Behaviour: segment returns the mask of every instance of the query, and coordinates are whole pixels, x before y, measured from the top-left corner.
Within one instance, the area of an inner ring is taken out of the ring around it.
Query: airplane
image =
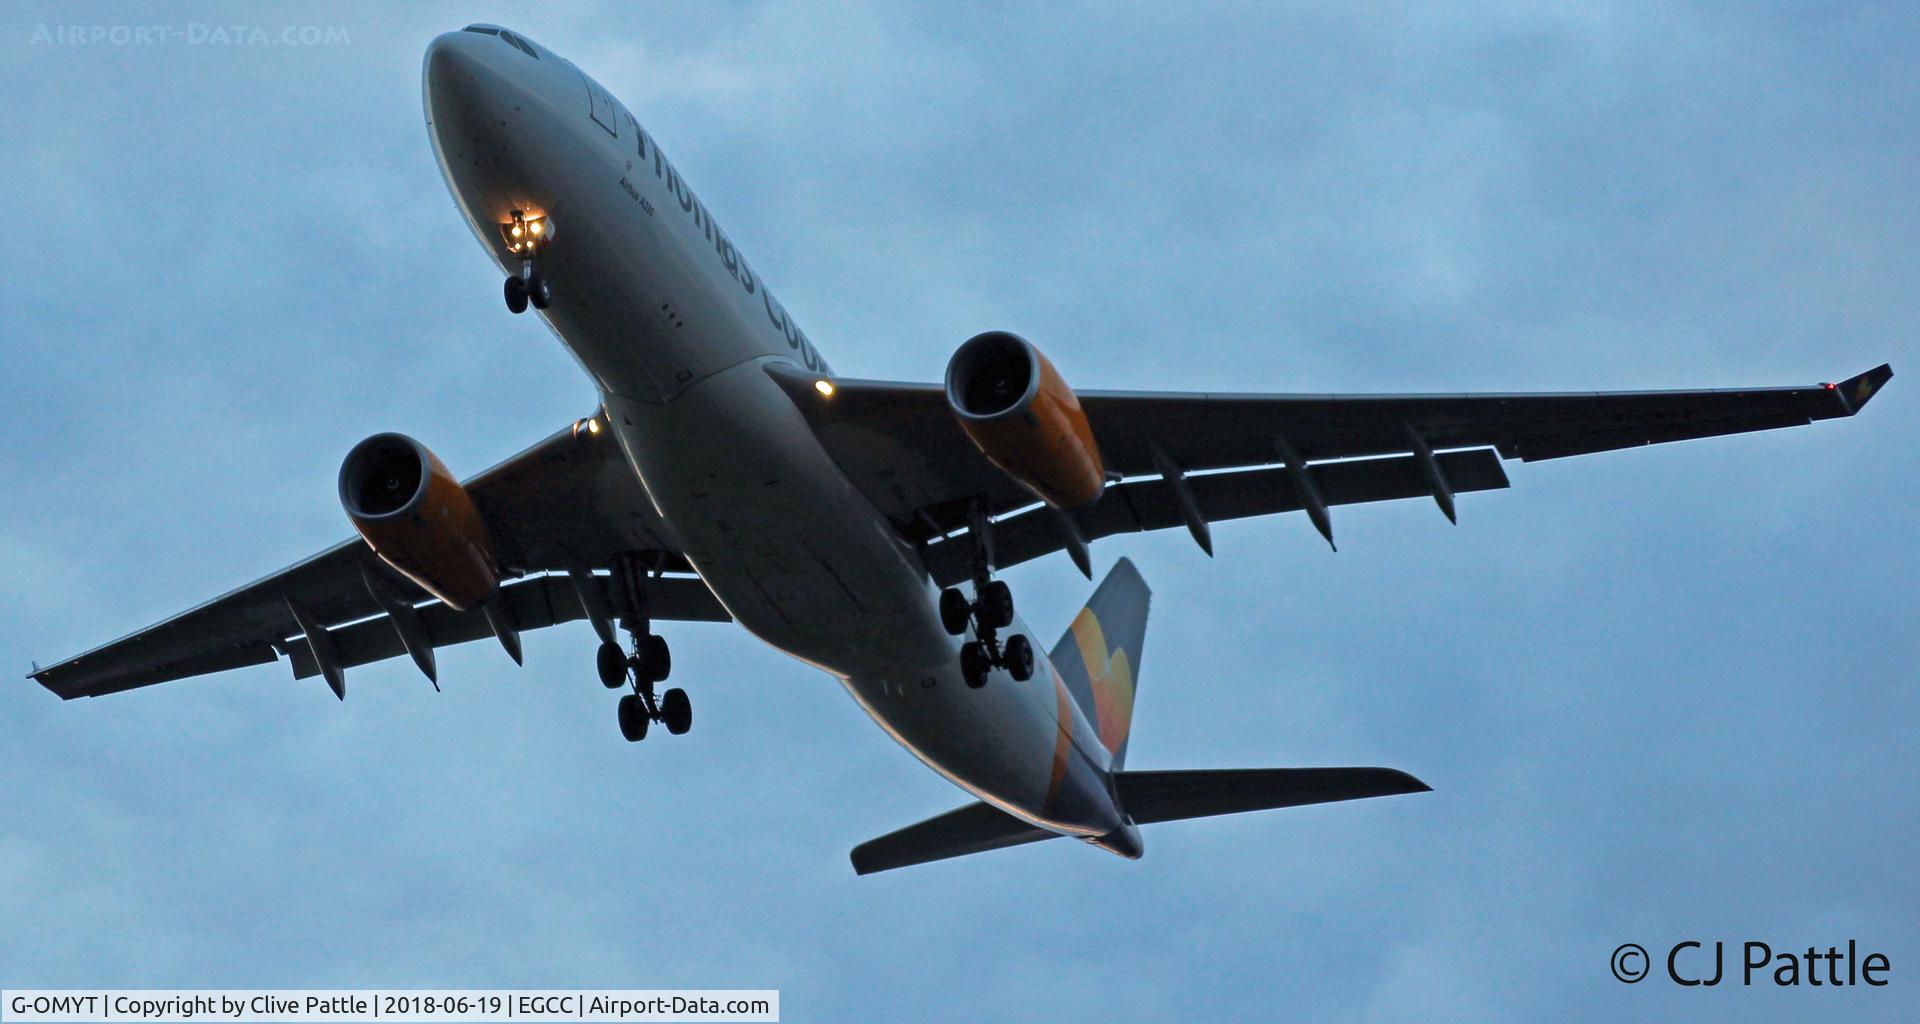
[[[1119,533],[1184,527],[1210,556],[1212,522],[1300,511],[1332,547],[1334,506],[1425,498],[1456,522],[1458,495],[1508,487],[1503,459],[1527,462],[1853,416],[1892,376],[1886,364],[1838,383],[1759,389],[1537,394],[1208,394],[1074,389],[1035,344],[1005,330],[981,333],[958,346],[938,384],[866,380],[836,374],[650,134],[604,87],[557,53],[499,25],[477,24],[435,37],[424,54],[423,100],[433,151],[456,206],[501,272],[509,312],[536,311],[593,381],[599,407],[512,458],[462,481],[418,440],[392,432],[369,437],[347,452],[337,489],[355,536],[291,566],[128,636],[30,674],[66,700],[288,659],[296,680],[318,676],[344,701],[347,668],[406,655],[438,690],[436,648],[492,637],[519,663],[521,632],[586,619],[599,639],[596,662],[626,740],[688,732],[692,711],[685,689],[666,688],[672,653],[656,622],[726,621],[835,677],[881,729],[974,802],[855,847],[850,859],[861,874],[1069,836],[1130,859],[1143,855],[1142,824],[1428,790],[1411,774],[1378,767],[1141,771],[1125,767],[1150,594],[1136,566],[1119,559],[1055,645],[1042,651],[997,570],[1062,552],[1091,580],[1091,543]]]

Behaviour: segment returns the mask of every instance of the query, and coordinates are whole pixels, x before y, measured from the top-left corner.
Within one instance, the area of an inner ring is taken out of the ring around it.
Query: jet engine
[[[342,464],[339,477],[340,498],[350,520],[368,545],[382,560],[457,611],[478,607],[493,597],[501,579],[491,536],[468,492],[433,453],[413,438],[397,433],[383,433],[367,438],[352,449]]]
[[[1105,483],[1104,464],[1079,401],[1048,359],[1027,341],[1011,333],[995,331],[977,335],[961,345],[948,364],[945,382],[947,402],[970,439],[993,464],[1054,508],[1074,508],[1099,498]]]

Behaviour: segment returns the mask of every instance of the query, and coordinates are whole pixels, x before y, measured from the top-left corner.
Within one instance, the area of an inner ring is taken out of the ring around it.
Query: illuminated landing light
[[[572,435],[577,438],[584,434],[596,437],[602,430],[602,425],[597,418],[587,418],[576,421],[572,428]]]
[[[835,392],[835,388],[831,381],[824,379],[819,379],[814,382],[814,387],[817,392],[824,397],[831,397]]]
[[[596,419],[589,419],[587,426],[588,432],[596,436],[601,430],[601,423]]]
[[[511,212],[511,219],[500,224],[501,237],[509,251],[518,254],[524,252],[531,254],[549,245],[558,231],[549,215],[516,210]]]

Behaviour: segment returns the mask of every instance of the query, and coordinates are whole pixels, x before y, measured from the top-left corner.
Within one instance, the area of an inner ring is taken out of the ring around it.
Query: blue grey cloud
[[[484,644],[443,652],[440,696],[403,663],[353,671],[346,704],[278,665],[70,705],[17,678],[0,688],[0,985],[779,986],[788,1019],[1621,1019],[1901,1019],[1919,950],[1915,762],[1916,407],[1904,376],[1858,421],[1522,467],[1511,491],[1463,498],[1458,528],[1421,502],[1339,510],[1337,556],[1297,517],[1219,525],[1211,562],[1178,533],[1101,542],[1096,561],[1131,555],[1156,589],[1131,761],[1142,767],[1389,764],[1422,776],[1432,795],[1155,827],[1138,864],[1062,842],[862,879],[844,861],[850,845],[962,801],[871,725],[832,681],[724,626],[677,627],[675,671],[695,688],[700,728],[671,742],[621,743],[581,625],[529,636],[524,671]],[[4,178],[31,246],[14,254],[2,349],[13,400],[0,405],[0,652],[19,672],[148,623],[345,536],[332,476],[348,446],[384,428],[420,435],[459,472],[476,471],[592,407],[592,390],[544,327],[500,313],[494,274],[444,193],[421,123],[418,61],[432,35],[477,19],[511,24],[591,70],[644,122],[841,372],[930,380],[959,340],[995,326],[1025,333],[1080,385],[1294,391],[1587,389],[1802,383],[1916,359],[1915,21],[1906,8],[1865,6],[1082,6],[706,5],[540,9],[482,6],[13,6],[0,19]],[[1618,985],[1605,966],[1616,944],[1687,939],[1869,944],[1893,957],[1893,988],[1809,993]],[[35,45],[39,25],[226,24],[344,26],[350,43],[311,47]],[[1032,620],[1063,625],[1087,588],[1062,558],[1011,573]]]

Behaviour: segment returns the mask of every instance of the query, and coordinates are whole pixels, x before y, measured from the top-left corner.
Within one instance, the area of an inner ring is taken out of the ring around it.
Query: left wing
[[[55,665],[35,669],[31,677],[62,698],[95,696],[289,657],[296,678],[322,674],[321,653],[340,669],[407,653],[434,679],[433,648],[590,617],[589,603],[622,615],[632,599],[619,575],[595,575],[626,557],[655,572],[645,589],[649,615],[658,619],[725,621],[730,618],[681,556],[609,433],[567,428],[463,483],[486,523],[508,581],[497,600],[498,625],[479,609],[458,613],[388,567],[357,536],[179,615]],[[420,642],[409,649],[408,626]]]
[[[812,376],[769,368],[812,421],[834,458],[859,488],[909,536],[925,542],[929,569],[944,585],[967,577],[969,546],[947,543],[979,505],[992,517],[993,564],[1003,567],[1113,533],[1186,525],[1205,546],[1208,521],[1306,509],[1331,542],[1327,505],[1432,495],[1451,516],[1453,494],[1508,486],[1499,459],[1540,460],[1679,440],[1776,428],[1853,415],[1893,376],[1886,364],[1836,384],[1741,390],[1409,395],[1221,394],[1084,391],[1077,393],[1106,468],[1120,478],[1096,502],[1066,514],[1047,508],[984,458],[955,422],[941,385],[835,379],[829,396],[815,390]]]

